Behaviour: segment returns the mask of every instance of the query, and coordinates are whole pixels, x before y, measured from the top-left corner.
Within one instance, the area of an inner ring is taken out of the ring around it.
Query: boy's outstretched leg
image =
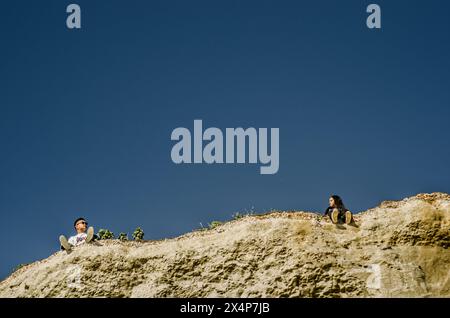
[[[67,250],[65,251],[70,252],[72,247],[68,242],[67,238],[63,235],[62,234],[59,238],[59,239],[62,249]]]
[[[93,227],[89,227],[87,230],[87,236],[85,242],[88,243],[92,241],[94,237],[94,229]]]

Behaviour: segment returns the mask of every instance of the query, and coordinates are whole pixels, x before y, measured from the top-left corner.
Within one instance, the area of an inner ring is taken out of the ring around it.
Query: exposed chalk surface
[[[317,214],[305,212],[279,212],[247,217],[226,223],[211,230],[192,232],[176,238],[149,242],[122,242],[115,240],[101,241],[102,246],[82,245],[69,254],[58,252],[43,260],[23,267],[0,283],[0,297],[412,297],[450,297],[450,195],[444,193],[418,194],[400,201],[384,201],[379,206],[356,215],[358,228],[349,226],[337,227],[325,219],[319,219]]]

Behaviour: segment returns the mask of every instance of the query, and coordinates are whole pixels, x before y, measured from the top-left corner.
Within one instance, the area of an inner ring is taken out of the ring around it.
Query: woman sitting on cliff
[[[350,225],[355,225],[352,213],[346,208],[341,198],[337,195],[331,195],[329,199],[329,207],[325,210],[324,216],[329,216],[331,220],[334,224],[340,224],[344,223]]]

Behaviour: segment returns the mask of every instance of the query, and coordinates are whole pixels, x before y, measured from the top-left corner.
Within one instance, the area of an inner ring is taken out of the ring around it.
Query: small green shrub
[[[239,212],[237,212],[233,214],[232,215],[233,220],[237,220],[242,218],[246,216],[245,215]]]
[[[196,229],[198,231],[203,231],[208,230],[208,228],[203,226],[203,225],[200,221],[199,225],[200,223],[200,228]]]
[[[100,240],[113,239],[115,234],[107,229],[100,229],[97,235],[99,239]]]
[[[133,232],[132,236],[135,241],[139,241],[143,240],[144,236],[144,234],[143,230],[139,227],[138,226],[134,232]]]
[[[213,229],[223,224],[223,222],[217,221],[213,221],[209,224],[209,228],[212,229]]]
[[[235,212],[237,213],[232,214],[232,218],[233,220],[237,220],[243,218],[254,215],[254,211],[253,210],[249,211],[246,210],[245,213]]]
[[[128,241],[128,235],[126,233],[122,232],[118,235],[118,239],[121,241]]]

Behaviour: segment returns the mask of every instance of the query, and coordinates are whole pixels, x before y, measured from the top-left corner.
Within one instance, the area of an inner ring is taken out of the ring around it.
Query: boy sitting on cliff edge
[[[75,236],[71,236],[68,240],[63,234],[59,238],[61,249],[70,252],[72,248],[82,244],[91,242],[95,237],[94,232],[94,228],[92,227],[87,228],[88,223],[84,218],[80,217],[81,218],[76,219],[74,223],[75,228],[77,233]]]

